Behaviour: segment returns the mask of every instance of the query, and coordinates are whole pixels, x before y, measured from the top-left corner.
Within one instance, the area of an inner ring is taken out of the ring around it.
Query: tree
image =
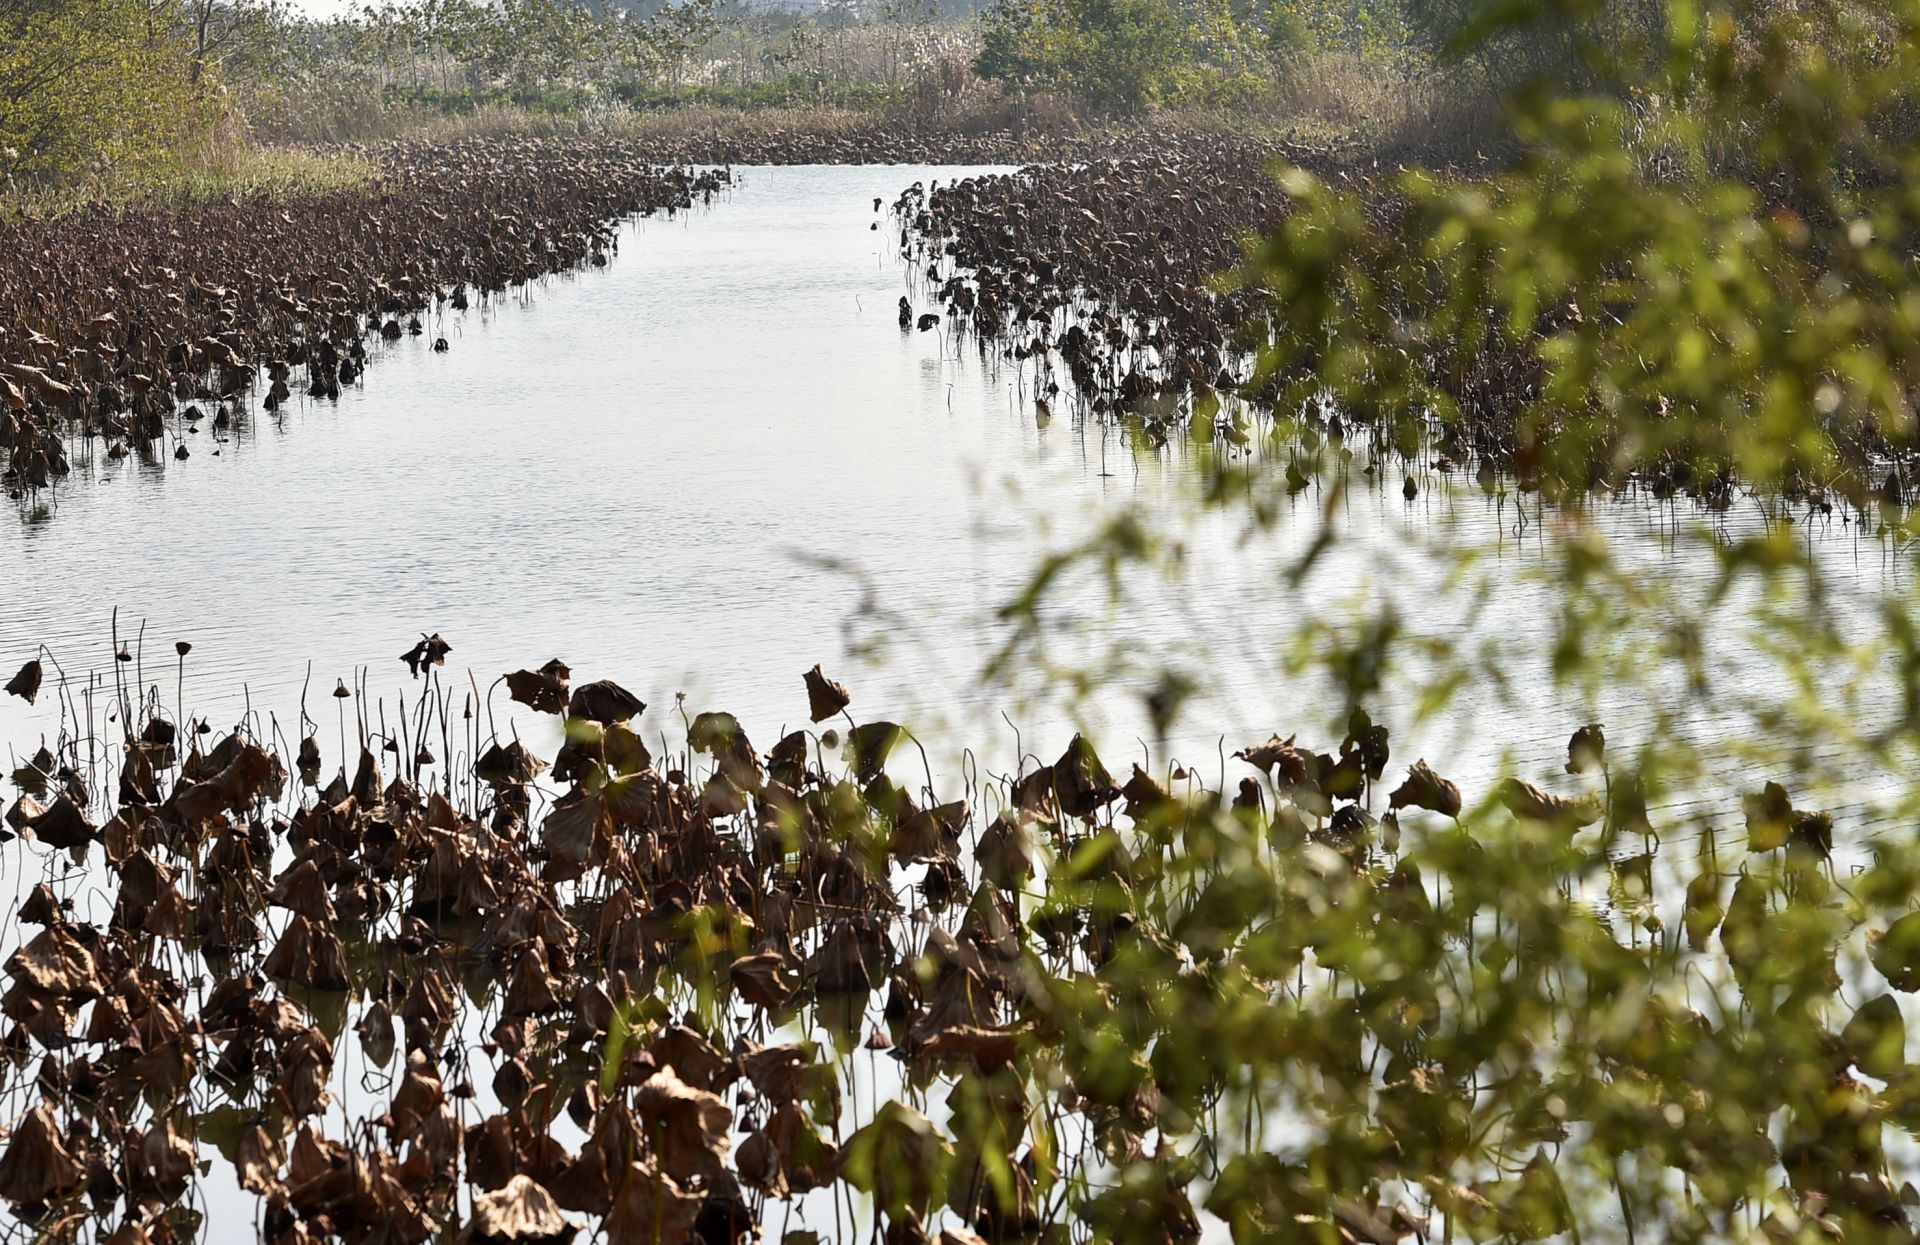
[[[981,77],[1059,88],[1095,106],[1130,111],[1170,99],[1178,93],[1178,77],[1193,59],[1187,29],[1164,0],[996,0],[986,19],[982,50],[974,64]]]

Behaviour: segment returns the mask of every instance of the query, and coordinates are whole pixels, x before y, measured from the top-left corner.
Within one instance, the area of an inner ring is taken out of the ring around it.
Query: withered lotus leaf
[[[8,827],[15,832],[24,832],[31,821],[43,814],[47,807],[32,795],[24,793],[8,810],[5,821]]]
[[[563,1216],[553,1197],[547,1190],[524,1174],[515,1174],[503,1187],[475,1196],[470,1220],[457,1239],[460,1245],[508,1245],[515,1242],[533,1245],[561,1245],[576,1236],[577,1228]]]
[[[69,1151],[50,1105],[44,1101],[30,1109],[15,1122],[4,1154],[0,1154],[0,1196],[17,1207],[49,1204],[78,1189],[84,1181],[84,1170]]]
[[[274,979],[312,988],[337,991],[348,989],[349,981],[344,945],[336,934],[308,917],[296,913],[291,919],[285,932],[268,956],[263,967],[267,974]]]
[[[1605,762],[1606,739],[1604,727],[1597,723],[1590,723],[1577,729],[1569,739],[1566,771],[1571,774],[1579,774],[1601,768]]]
[[[408,1053],[406,1069],[389,1111],[391,1133],[397,1137],[410,1136],[421,1122],[438,1110],[445,1097],[441,1079],[424,1051],[416,1049]]]
[[[17,949],[6,961],[5,970],[18,984],[42,993],[85,1000],[98,994],[97,968],[92,952],[77,939],[69,926],[63,923],[50,926]]]
[[[645,712],[645,704],[634,695],[610,680],[596,680],[573,689],[567,705],[567,716],[587,719],[606,724],[625,722]]]
[[[684,1240],[691,1231],[704,1200],[703,1195],[686,1191],[672,1176],[658,1170],[650,1163],[635,1161],[627,1165],[605,1222],[608,1245],[663,1245]]]
[[[280,1140],[259,1123],[253,1123],[244,1130],[238,1143],[236,1163],[237,1176],[242,1187],[257,1194],[269,1196],[283,1192],[279,1171],[284,1162]]]
[[[1089,740],[1077,733],[1052,769],[1054,792],[1063,812],[1073,817],[1088,818],[1121,796]]]
[[[541,828],[541,840],[548,852],[545,879],[555,884],[579,879],[589,867],[604,863],[605,851],[601,843],[605,818],[603,805],[597,793],[575,791],[553,806]]]
[[[777,1106],[765,1126],[764,1133],[779,1164],[782,1182],[795,1194],[826,1186],[836,1178],[841,1152],[832,1140],[820,1133],[796,1103],[784,1102]]]
[[[409,667],[410,676],[417,677],[430,666],[444,666],[444,658],[451,650],[451,646],[437,632],[429,636],[423,634],[420,640],[399,658]]]
[[[803,675],[809,701],[810,719],[817,724],[843,711],[850,703],[850,695],[843,685],[825,677],[821,665],[817,664]]]
[[[814,974],[816,990],[826,993],[855,993],[872,989],[880,978],[874,966],[869,963],[870,942],[862,937],[853,918],[842,918],[810,962]]]
[[[281,1073],[276,1086],[287,1107],[298,1117],[314,1115],[324,1110],[332,1099],[327,1086],[333,1067],[332,1045],[318,1029],[309,1027],[293,1038],[280,1056]]]
[[[324,881],[313,859],[309,857],[300,860],[288,868],[274,884],[267,897],[269,903],[287,909],[321,925],[330,927],[336,919],[336,913]]]
[[[1499,792],[1502,803],[1516,818],[1551,823],[1571,829],[1588,825],[1601,818],[1603,810],[1597,797],[1587,796],[1571,799],[1548,793],[1518,778],[1509,778],[1500,785]]]
[[[791,1190],[785,1179],[778,1156],[770,1139],[764,1131],[754,1131],[742,1142],[735,1156],[735,1165],[739,1178],[749,1187],[776,1197],[786,1197]]]
[[[873,1196],[878,1206],[894,1217],[911,1210],[922,1213],[933,1203],[944,1182],[953,1147],[924,1115],[906,1103],[895,1100],[881,1104],[870,1121],[847,1138],[841,1154],[841,1174],[852,1186]]]
[[[549,1014],[560,1009],[559,985],[551,974],[546,946],[541,939],[535,938],[520,951],[504,1003],[505,1014],[510,1017],[520,1017]]]
[[[931,1058],[966,1058],[974,1060],[984,1072],[992,1072],[1011,1065],[1018,1052],[1018,1036],[1010,1031],[965,1025],[956,1025],[938,1031],[919,1044],[914,1053]]]
[[[858,780],[863,783],[870,782],[879,776],[891,751],[906,735],[905,729],[896,723],[882,721],[862,724],[853,728],[848,735],[849,749]]]
[[[1034,873],[1034,854],[1024,817],[1018,820],[1004,813],[994,819],[981,835],[975,851],[975,858],[987,880],[1003,890],[1018,890]]]
[[[729,967],[729,977],[736,991],[748,1004],[770,1011],[777,1011],[784,1007],[793,994],[794,984],[788,971],[785,957],[777,952],[769,951],[738,958]]]
[[[193,1145],[176,1132],[170,1118],[163,1117],[147,1130],[137,1150],[137,1186],[160,1196],[167,1196],[182,1189],[196,1167]]]
[[[474,775],[489,783],[499,786],[529,783],[547,768],[547,763],[533,754],[520,740],[516,739],[504,747],[496,742],[480,755],[474,766]]]
[[[40,661],[36,658],[26,662],[5,685],[5,691],[26,700],[30,704],[35,702],[43,680],[43,669]]]
[[[98,838],[98,828],[82,808],[70,795],[63,793],[53,804],[37,815],[23,821],[24,829],[31,832],[35,838],[51,847],[64,850],[85,846]]]
[[[923,862],[939,859],[955,859],[959,854],[962,830],[972,809],[969,801],[962,799],[928,809],[915,811],[900,821],[894,829],[888,849],[890,855],[903,862]]]
[[[697,1177],[717,1178],[730,1145],[731,1111],[719,1095],[687,1085],[671,1067],[663,1067],[638,1088],[633,1106],[649,1137],[655,1140],[666,1174],[684,1182]]]
[[[47,883],[41,882],[35,885],[17,913],[18,918],[24,923],[46,926],[57,923],[65,919],[64,905]]]
[[[556,658],[549,661],[536,670],[520,670],[508,673],[505,677],[511,699],[526,704],[538,712],[559,713],[567,709],[570,671],[567,665]]]
[[[657,1067],[672,1069],[684,1083],[695,1088],[717,1093],[735,1080],[734,1064],[700,1033],[682,1023],[667,1027],[646,1049]]]
[[[1315,771],[1312,758],[1306,751],[1295,747],[1293,737],[1282,740],[1276,733],[1263,743],[1235,752],[1235,757],[1246,761],[1271,775],[1276,783],[1284,787],[1306,783]]]
[[[355,1026],[363,1050],[376,1065],[383,1066],[389,1063],[395,1050],[394,1017],[390,1005],[385,998],[376,998],[363,1013]]]
[[[1463,804],[1461,790],[1455,783],[1439,775],[1421,758],[1409,768],[1407,778],[1390,796],[1390,808],[1396,810],[1406,807],[1415,807],[1437,812],[1449,817],[1459,817]]]

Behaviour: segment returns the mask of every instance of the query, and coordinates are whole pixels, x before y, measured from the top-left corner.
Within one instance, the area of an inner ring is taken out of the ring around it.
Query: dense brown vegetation
[[[273,201],[215,202],[122,211],[103,207],[0,224],[0,440],[15,487],[40,488],[67,469],[66,436],[73,427],[107,440],[112,454],[165,435],[167,417],[182,407],[191,421],[211,412],[217,426],[255,397],[270,410],[299,391],[330,398],[357,379],[367,357],[366,339],[424,333],[420,315],[436,307],[460,308],[548,274],[607,260],[617,222],[636,213],[673,212],[710,199],[727,181],[725,172],[656,165],[638,154],[589,142],[549,139],[394,148],[383,155],[384,178],[365,191]]]

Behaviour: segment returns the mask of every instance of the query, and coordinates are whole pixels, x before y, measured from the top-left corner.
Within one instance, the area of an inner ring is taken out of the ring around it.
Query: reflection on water
[[[431,325],[426,336],[382,347],[368,385],[333,405],[300,399],[277,419],[256,415],[218,445],[203,427],[190,460],[99,462],[61,487],[46,521],[0,524],[0,661],[9,671],[45,642],[73,682],[112,677],[111,618],[139,647],[146,679],[174,690],[173,643],[192,642],[181,678],[188,708],[227,723],[249,705],[292,722],[300,704],[325,721],[324,693],[365,666],[375,696],[405,685],[397,655],[423,631],[443,631],[478,681],[555,656],[641,693],[650,731],[673,730],[675,692],[693,709],[726,707],[770,739],[805,711],[799,673],[820,660],[853,687],[859,713],[951,727],[950,743],[1015,751],[1006,711],[1033,752],[1056,752],[1074,723],[1063,700],[980,684],[981,667],[1007,632],[994,618],[1046,550],[1069,546],[1119,507],[1138,508],[1178,535],[1177,579],[1140,577],[1118,609],[1091,582],[1056,599],[1048,657],[1067,669],[1119,652],[1074,710],[1119,746],[1148,733],[1140,700],[1152,670],[1173,661],[1205,682],[1171,747],[1204,759],[1274,731],[1319,730],[1337,715],[1320,686],[1277,676],[1284,641],[1310,612],[1339,619],[1356,592],[1390,593],[1422,628],[1512,657],[1543,654],[1556,596],[1531,574],[1544,536],[1514,503],[1429,480],[1412,503],[1384,470],[1342,502],[1343,545],[1297,588],[1278,569],[1309,540],[1322,494],[1309,489],[1276,534],[1250,537],[1236,513],[1193,515],[1183,483],[1201,468],[1181,443],[1138,457],[1118,431],[1060,415],[1040,422],[1018,374],[938,332],[901,333],[894,312],[906,278],[873,202],[952,169],[826,167],[746,170],[739,191],[709,212],[633,225],[610,269],[550,281],[503,305]],[[1522,762],[1552,764],[1571,726],[1597,715],[1627,744],[1646,703],[1569,703],[1543,686],[1544,661],[1512,661],[1519,684],[1467,688],[1456,714],[1421,734],[1398,729],[1396,757],[1446,756],[1469,777],[1512,747]],[[1670,539],[1671,511],[1638,500],[1598,508],[1636,556],[1710,583],[1712,560]],[[1845,593],[1875,594],[1894,573],[1879,546],[1833,521],[1815,533]],[[1487,594],[1438,605],[1447,567],[1433,549],[1484,544],[1494,569]],[[0,703],[0,737],[18,749],[57,724],[53,696]],[[1411,705],[1385,694],[1374,712],[1400,729]],[[1734,534],[1758,524],[1758,509],[1737,507],[1723,522]]]

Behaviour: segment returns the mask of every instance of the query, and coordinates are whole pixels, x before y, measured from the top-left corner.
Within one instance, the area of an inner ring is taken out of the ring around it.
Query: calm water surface
[[[892,247],[898,233],[871,205],[918,179],[949,179],[970,169],[820,167],[744,169],[738,190],[708,211],[632,224],[611,267],[534,286],[503,304],[430,324],[426,336],[378,347],[367,384],[333,404],[297,400],[276,419],[258,414],[220,445],[208,430],[185,438],[193,457],[101,464],[64,484],[38,521],[0,523],[0,663],[9,672],[44,641],[74,681],[112,676],[111,618],[128,639],[144,624],[143,671],[173,695],[175,640],[193,643],[183,682],[187,707],[224,726],[248,705],[293,723],[304,681],[323,745],[335,734],[327,692],[365,666],[373,695],[397,693],[408,681],[396,656],[425,630],[452,642],[449,672],[472,670],[482,689],[498,673],[561,656],[580,678],[614,677],[649,701],[648,728],[673,731],[673,704],[735,711],[763,743],[805,715],[800,673],[818,661],[854,690],[854,713],[937,727],[947,744],[1013,753],[1012,714],[1029,752],[1056,752],[1078,722],[1099,730],[1114,753],[1138,754],[1145,672],[1171,659],[1207,685],[1173,747],[1213,769],[1220,750],[1300,728],[1321,744],[1332,712],[1323,688],[1275,673],[1287,635],[1310,612],[1338,620],[1355,593],[1394,593],[1423,625],[1519,659],[1542,653],[1556,598],[1532,578],[1540,541],[1472,489],[1427,489],[1409,505],[1394,478],[1348,500],[1339,520],[1348,540],[1304,586],[1286,586],[1275,568],[1313,532],[1315,492],[1278,534],[1249,540],[1237,516],[1191,514],[1182,481],[1200,469],[1183,449],[1137,458],[1114,432],[1061,417],[1042,427],[1017,373],[938,333],[901,333],[894,310],[908,278]],[[976,676],[1007,630],[993,618],[1046,551],[1068,545],[1118,508],[1137,508],[1177,531],[1186,557],[1179,583],[1142,582],[1117,611],[1092,587],[1062,597],[1049,657],[1069,667],[1118,650],[1131,669],[1096,682],[1083,702],[983,685]],[[1510,747],[1528,764],[1555,765],[1568,730],[1595,712],[1624,740],[1650,711],[1639,697],[1571,705],[1540,682],[1544,662],[1520,660],[1517,688],[1473,688],[1443,726],[1397,737],[1395,766],[1419,752],[1481,769]],[[1665,539],[1667,516],[1641,504],[1601,507],[1633,554],[1707,581],[1712,562]],[[1436,603],[1445,569],[1434,543],[1485,544],[1499,585],[1455,619]],[[1834,525],[1819,537],[1846,593],[1869,597],[1894,581],[1887,558]],[[59,724],[53,696],[34,707],[0,700],[0,738],[18,750]],[[1404,693],[1383,694],[1378,717],[1406,718]],[[1730,529],[1758,521],[1737,508]]]

